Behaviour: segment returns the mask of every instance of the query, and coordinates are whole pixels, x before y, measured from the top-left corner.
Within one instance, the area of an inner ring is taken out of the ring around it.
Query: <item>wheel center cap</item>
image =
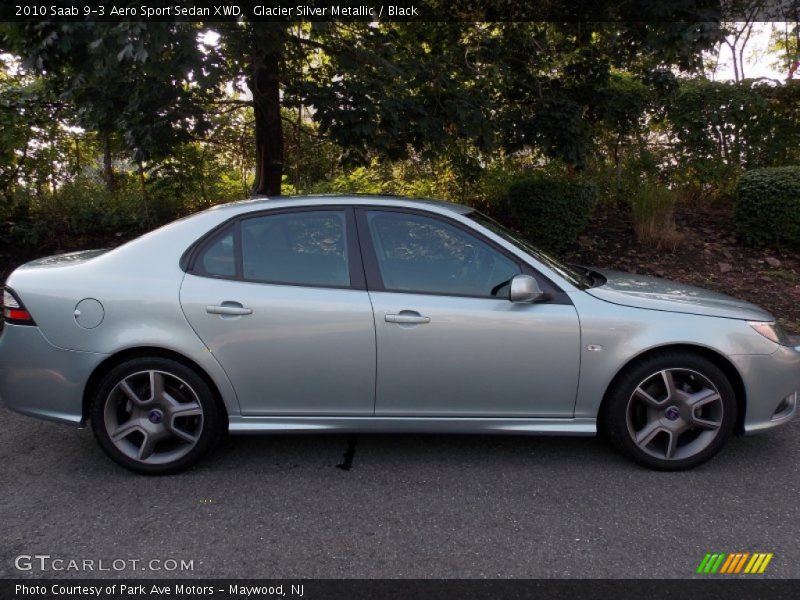
[[[665,411],[665,417],[670,420],[673,421],[677,420],[680,416],[680,410],[674,406],[669,406]]]
[[[160,423],[163,419],[163,413],[157,409],[152,409],[148,414],[148,418],[150,422],[156,424]]]

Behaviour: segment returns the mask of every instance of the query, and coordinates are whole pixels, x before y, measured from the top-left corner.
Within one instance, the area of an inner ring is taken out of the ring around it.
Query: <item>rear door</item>
[[[372,415],[374,411],[375,363],[375,335],[372,309],[365,286],[352,209],[339,207],[320,207],[309,209],[278,210],[244,217],[231,223],[206,240],[193,257],[181,288],[181,303],[187,319],[230,377],[244,415]]]

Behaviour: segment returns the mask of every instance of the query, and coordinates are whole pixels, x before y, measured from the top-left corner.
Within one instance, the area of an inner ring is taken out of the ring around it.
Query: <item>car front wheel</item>
[[[733,432],[737,416],[737,407],[734,390],[726,376],[714,363],[699,355],[665,352],[644,359],[625,371],[616,383],[607,400],[603,421],[609,438],[616,447],[642,465],[659,470],[679,470],[694,467],[710,459],[721,449]]]
[[[195,463],[216,442],[222,427],[222,415],[210,387],[194,370],[179,362],[162,358],[137,358],[124,363],[114,368],[101,380],[94,393],[91,417],[93,431],[100,445],[109,457],[123,466],[137,472],[151,475],[174,473]]]

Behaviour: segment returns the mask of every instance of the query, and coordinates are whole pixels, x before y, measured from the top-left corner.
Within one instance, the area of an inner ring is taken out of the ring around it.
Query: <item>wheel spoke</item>
[[[652,407],[659,407],[663,406],[663,402],[658,400],[645,391],[640,385],[634,392],[634,394],[636,397]]]
[[[150,383],[150,401],[162,398],[164,391],[164,376],[162,373],[155,371],[149,371]]]
[[[145,432],[143,441],[139,449],[138,454],[138,460],[145,460],[150,457],[153,453],[157,440],[155,436],[149,433]]]
[[[172,409],[172,418],[176,419],[180,417],[199,417],[203,415],[203,410],[197,402],[187,402]]]
[[[706,388],[696,393],[686,396],[685,403],[690,409],[694,410],[701,407],[721,399],[719,393],[715,390]]]
[[[168,404],[168,410],[170,415],[168,428],[171,433],[183,441],[193,444],[197,441],[199,435],[194,435],[182,429],[175,424],[175,420],[184,417],[201,417],[204,413],[199,403],[194,401],[183,403],[178,402],[169,394],[165,392],[162,397]]]
[[[700,429],[709,430],[716,430],[721,426],[721,422],[708,419],[700,418],[693,415],[691,421],[691,425]]]
[[[635,440],[638,445],[643,448],[650,444],[657,435],[663,431],[665,431],[664,427],[657,421],[651,421],[642,429],[636,432]]]
[[[203,412],[201,406],[195,402],[188,403],[183,403],[171,409],[171,413],[174,419],[175,418],[197,416],[202,416]]]
[[[142,400],[136,393],[127,381],[125,380],[119,383],[119,388],[123,393],[133,404],[137,406],[141,406],[147,404],[148,400]]]
[[[134,418],[127,421],[118,426],[114,431],[110,433],[110,438],[115,442],[121,441],[132,433],[137,431],[147,435],[141,423],[140,419]]]
[[[690,419],[690,424],[695,427],[706,430],[713,430],[718,429],[721,425],[721,420],[697,416],[697,411],[703,407],[721,400],[719,393],[713,389],[706,388],[698,392],[687,397],[685,403],[689,408]]]
[[[196,443],[198,436],[192,435],[192,434],[177,427],[174,422],[169,425],[168,429],[171,434],[185,442],[192,444]]]
[[[667,459],[671,459],[674,457],[675,451],[677,447],[677,443],[678,435],[674,432],[664,428],[668,436],[668,440],[665,452],[665,456]]]
[[[173,419],[183,417],[202,416],[203,412],[202,408],[199,403],[195,401],[185,402],[179,402],[170,394],[164,390],[161,397],[165,404],[164,408],[167,410]]]
[[[675,384],[674,377],[672,371],[668,369],[666,369],[662,371],[661,370],[660,374],[666,389],[667,395],[665,402],[673,400],[677,394],[677,388]]]

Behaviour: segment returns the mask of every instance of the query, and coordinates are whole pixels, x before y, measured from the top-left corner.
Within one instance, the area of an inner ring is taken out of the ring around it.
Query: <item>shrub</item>
[[[800,166],[756,169],[746,172],[740,179],[734,194],[734,215],[737,233],[748,244],[758,246],[789,247],[800,248]]]
[[[597,201],[597,193],[594,185],[578,179],[565,176],[547,176],[540,174],[526,176],[511,183],[503,193],[490,204],[488,209],[496,219],[517,230],[535,244],[545,249],[557,251],[562,250],[574,243],[587,226]]]
[[[668,248],[673,251],[683,236],[676,230],[674,218],[674,209],[676,201],[676,194],[668,188],[649,181],[646,181],[632,188],[630,199],[633,225],[637,238],[641,242],[654,245],[659,249]]]

